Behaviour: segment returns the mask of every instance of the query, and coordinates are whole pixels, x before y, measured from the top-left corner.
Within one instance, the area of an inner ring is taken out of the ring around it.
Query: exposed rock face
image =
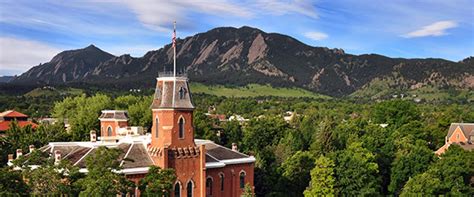
[[[222,84],[245,85],[249,83],[260,83],[271,84],[275,86],[297,86],[317,92],[334,96],[344,96],[364,87],[376,79],[393,79],[393,86],[416,89],[429,85],[440,87],[474,88],[474,58],[470,57],[459,62],[455,62],[439,59],[413,59],[391,58],[375,54],[355,55],[347,54],[341,49],[330,49],[323,47],[315,47],[309,46],[293,38],[280,34],[264,32],[258,29],[244,26],[240,28],[222,27],[181,39],[177,39],[177,72],[186,71],[192,81],[210,84]],[[103,51],[92,45],[83,49],[62,52],[54,57],[50,62],[36,66],[15,79],[12,83],[60,84],[69,83],[89,83],[93,85],[106,86],[112,85],[120,88],[153,87],[158,72],[172,70],[173,49],[170,44],[160,49],[148,52],[143,57],[137,58],[126,55],[116,57]]]

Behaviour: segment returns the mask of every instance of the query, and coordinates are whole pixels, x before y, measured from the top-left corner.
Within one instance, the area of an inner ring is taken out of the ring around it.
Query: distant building
[[[180,76],[176,77],[168,76],[158,77],[153,101],[151,105],[153,122],[151,134],[144,135],[137,129],[128,125],[128,115],[126,111],[120,110],[103,110],[100,118],[100,138],[95,131],[90,131],[90,141],[84,142],[52,142],[38,150],[48,153],[58,161],[62,159],[68,160],[75,166],[80,167],[80,172],[87,173],[85,162],[86,156],[95,154],[95,150],[100,146],[121,149],[123,153],[117,158],[121,163],[122,169],[118,172],[124,174],[128,179],[137,183],[147,174],[150,166],[158,166],[164,169],[169,168],[175,169],[177,179],[173,187],[171,197],[191,196],[202,197],[238,197],[243,193],[245,185],[249,184],[253,189],[254,181],[254,169],[255,157],[238,152],[237,144],[233,143],[232,149],[226,148],[208,140],[194,139],[193,113],[194,107],[187,77]],[[138,189],[131,195],[140,196]],[[13,159],[13,155],[9,155],[9,166]],[[22,155],[21,150],[16,155]]]
[[[29,125],[33,128],[36,128],[38,125],[29,120],[28,121],[28,116],[22,113],[13,110],[10,110],[0,113],[0,132],[4,132],[9,129],[12,122],[15,121],[16,121],[19,127],[25,127],[25,126]]]
[[[445,138],[445,145],[444,145],[435,152],[435,154],[440,155],[444,153],[449,147],[450,145],[455,144],[459,145],[461,147],[466,150],[473,150],[474,148],[474,123],[452,123]]]
[[[233,115],[229,117],[228,121],[238,121],[239,123],[243,123],[249,121],[249,119],[246,119],[240,115]]]

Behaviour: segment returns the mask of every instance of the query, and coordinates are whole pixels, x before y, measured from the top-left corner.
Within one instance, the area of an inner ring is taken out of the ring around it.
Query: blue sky
[[[289,35],[309,45],[343,49],[348,53],[357,54],[376,53],[392,57],[417,58],[435,57],[458,61],[474,54],[474,1],[470,0],[395,0],[391,1],[373,0],[323,0],[317,1],[295,0],[215,0],[211,1],[197,0],[149,0],[67,1],[1,0],[0,5],[0,75],[9,75],[20,74],[33,66],[49,61],[57,53],[64,50],[82,48],[92,44],[115,55],[130,54],[136,57],[140,57],[150,50],[155,50],[170,42],[172,22],[176,20],[178,37],[182,38],[217,27],[226,26],[240,27],[245,25],[255,27],[268,32],[275,32]]]

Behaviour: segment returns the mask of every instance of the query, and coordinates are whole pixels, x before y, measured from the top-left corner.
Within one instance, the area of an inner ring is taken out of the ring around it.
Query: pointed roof
[[[460,128],[463,133],[465,137],[470,138],[468,137],[472,134],[474,134],[474,123],[452,123],[449,129],[447,137],[449,138],[453,134],[457,127],[461,127]]]
[[[14,110],[7,110],[7,111],[0,113],[0,117],[18,118],[28,118],[28,116],[22,113],[18,112]]]

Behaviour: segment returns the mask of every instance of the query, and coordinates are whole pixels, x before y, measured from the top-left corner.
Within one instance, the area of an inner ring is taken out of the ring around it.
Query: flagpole
[[[174,22],[173,37],[172,43],[173,49],[173,89],[172,104],[173,108],[175,107],[175,103],[176,85],[176,21]]]
[[[174,70],[172,71],[174,71],[173,76],[176,77],[176,40],[175,42],[176,38],[176,20],[174,23],[174,38],[173,42],[174,54],[173,58],[174,62],[173,61],[174,66]]]

